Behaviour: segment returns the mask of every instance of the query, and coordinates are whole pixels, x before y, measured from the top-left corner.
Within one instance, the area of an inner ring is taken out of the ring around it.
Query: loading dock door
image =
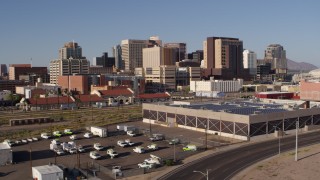
[[[167,117],[168,126],[171,127],[175,127],[175,118]]]

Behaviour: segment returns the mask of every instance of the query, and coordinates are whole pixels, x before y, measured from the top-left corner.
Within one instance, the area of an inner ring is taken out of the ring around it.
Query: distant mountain
[[[303,71],[305,72],[310,71],[316,69],[318,69],[318,67],[312,64],[304,62],[296,62],[292,60],[288,59],[287,60],[287,65],[289,70],[299,71]]]

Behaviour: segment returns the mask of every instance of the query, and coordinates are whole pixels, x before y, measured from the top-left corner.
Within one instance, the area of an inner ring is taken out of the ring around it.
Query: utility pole
[[[176,155],[175,146],[176,142],[174,140],[173,144],[174,142],[174,162],[176,162]],[[175,139],[175,138],[174,137],[174,139]]]
[[[295,161],[298,161],[298,136],[299,122],[299,117],[298,120],[296,122],[296,142],[295,157]]]
[[[205,150],[207,150],[207,125],[205,125]]]

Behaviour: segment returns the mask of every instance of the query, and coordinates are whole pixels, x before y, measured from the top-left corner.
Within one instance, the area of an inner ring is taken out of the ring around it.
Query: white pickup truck
[[[145,152],[144,147],[140,146],[138,146],[134,148],[133,151],[137,153],[141,154]]]
[[[148,162],[142,162],[144,163],[139,163],[138,166],[139,168],[143,168],[150,169],[154,167],[154,164],[146,163]]]
[[[101,155],[99,153],[95,151],[91,151],[89,156],[91,157],[89,158],[96,159],[94,160],[101,158]]]
[[[118,154],[115,150],[114,152],[114,149],[109,149],[108,148],[107,153],[111,158],[112,159],[117,156],[118,156]]]
[[[127,135],[131,136],[132,137],[137,136],[137,134],[133,131],[127,131]]]
[[[46,139],[50,139],[52,137],[47,133],[41,133],[41,138]]]
[[[151,144],[146,147],[150,150],[157,150],[158,148],[157,144]]]
[[[104,145],[103,147],[100,143],[94,143],[94,149],[100,151],[104,149]]]
[[[117,145],[121,147],[125,147],[129,145],[124,141],[123,140],[119,140],[118,142],[117,140]]]

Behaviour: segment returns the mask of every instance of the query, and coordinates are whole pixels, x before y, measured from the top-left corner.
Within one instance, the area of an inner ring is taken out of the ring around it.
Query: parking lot
[[[81,168],[89,167],[93,163],[102,167],[97,173],[98,177],[105,179],[109,177],[104,174],[101,169],[106,168],[110,169],[116,165],[121,166],[125,173],[127,171],[129,172],[138,169],[138,163],[142,163],[145,159],[149,158],[151,153],[163,159],[173,159],[180,160],[198,152],[182,151],[182,147],[188,143],[195,143],[198,147],[203,146],[204,133],[174,127],[170,128],[157,125],[151,125],[151,132],[164,134],[167,140],[154,142],[158,145],[159,149],[154,151],[146,151],[146,153],[140,154],[133,152],[133,148],[136,146],[142,146],[146,149],[152,143],[149,139],[150,124],[138,122],[123,123],[125,124],[132,125],[139,128],[140,132],[144,132],[146,133],[135,137],[131,137],[125,134],[117,133],[116,125],[108,126],[109,137],[104,138],[94,137],[89,139],[83,138],[84,131],[77,134],[79,139],[75,140],[76,145],[82,145],[86,150],[86,152],[80,154],[80,162]],[[10,179],[19,179],[22,177],[31,177],[31,166],[35,166],[46,165],[50,163],[62,164],[65,166],[70,168],[77,167],[79,161],[77,154],[69,154],[58,156],[49,148],[50,143],[52,139],[47,140],[43,139],[38,141],[25,144],[12,147],[14,160],[14,164],[0,167],[0,171],[2,174],[6,174],[5,178]],[[94,160],[89,157],[89,152],[93,150],[93,143],[99,143],[106,148],[103,150],[98,152],[103,157],[98,160]],[[129,139],[136,144],[130,147],[121,147],[117,145],[117,140],[124,140]],[[116,158],[112,159],[107,155],[107,148],[113,148],[120,155]],[[168,140],[174,137],[181,139],[184,142],[175,146],[169,145]],[[67,135],[60,138],[61,143],[71,141]],[[208,135],[208,139],[215,139],[214,135]],[[153,170],[160,170],[166,167],[160,167]],[[195,142],[198,138],[199,141]]]

